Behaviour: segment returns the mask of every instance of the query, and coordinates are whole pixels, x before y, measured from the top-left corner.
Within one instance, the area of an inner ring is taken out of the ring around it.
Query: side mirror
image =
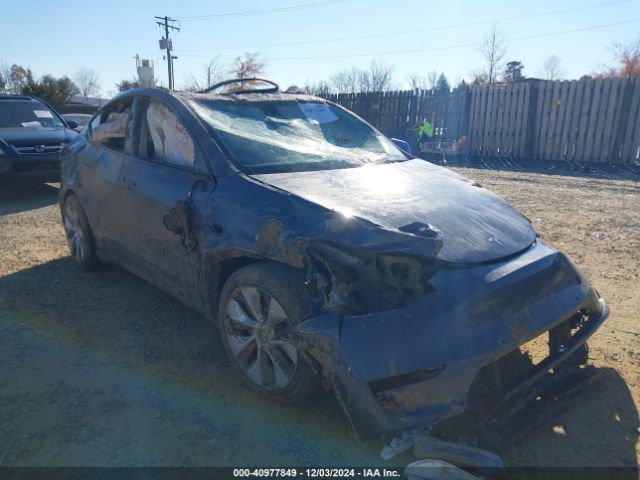
[[[75,129],[78,127],[78,123],[76,121],[70,120],[66,120],[66,122],[68,126],[69,129]]]
[[[413,156],[409,143],[403,140],[395,138],[391,138],[391,141],[401,150],[406,154],[412,156]]]

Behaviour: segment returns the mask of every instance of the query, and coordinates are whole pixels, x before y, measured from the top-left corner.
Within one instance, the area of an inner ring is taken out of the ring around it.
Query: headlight
[[[399,308],[410,304],[427,294],[436,291],[430,282],[437,269],[426,260],[403,254],[379,254],[363,249],[358,249],[336,244],[332,242],[319,241],[314,243],[311,250],[313,259],[320,264],[319,273],[328,276],[325,294],[325,302],[328,307],[351,313],[371,313]]]

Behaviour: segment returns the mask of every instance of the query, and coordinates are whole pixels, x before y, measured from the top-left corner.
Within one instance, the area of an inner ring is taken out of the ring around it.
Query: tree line
[[[439,73],[435,70],[412,73],[401,82],[395,77],[394,66],[381,59],[373,59],[367,68],[352,67],[338,71],[325,79],[314,82],[306,82],[302,87],[292,86],[291,90],[300,90],[319,95],[334,93],[358,93],[399,89],[428,90],[439,92],[451,91],[452,88],[465,88],[470,85],[480,85],[521,81],[531,77],[547,80],[563,80],[567,75],[560,58],[554,54],[550,55],[536,72],[530,76],[525,73],[525,65],[521,60],[508,58],[508,41],[495,24],[492,29],[483,36],[477,47],[482,59],[482,64],[470,72],[470,78],[451,83],[444,72]],[[264,75],[266,64],[257,53],[248,53],[241,57],[237,57],[229,69],[224,68],[219,56],[214,57],[203,67],[200,75],[191,75],[183,86],[187,90],[200,90],[206,88],[223,79],[225,72],[236,78]],[[601,67],[598,71],[583,75],[579,78],[604,78],[640,76],[640,37],[635,41],[625,44],[612,44],[613,60],[611,65]]]
[[[464,88],[470,85],[482,85],[500,82],[505,83],[520,81],[530,78],[537,78],[547,80],[563,80],[566,76],[566,72],[559,57],[553,54],[548,57],[537,72],[532,77],[525,74],[525,64],[519,59],[507,59],[508,45],[506,38],[495,24],[492,29],[484,35],[477,47],[483,62],[480,66],[472,71],[468,80],[462,79],[452,86],[444,73],[438,74],[435,69],[425,73],[412,73],[404,80],[411,90],[430,90],[438,92],[449,91],[453,88]],[[354,93],[403,89],[394,78],[393,65],[388,65],[380,60],[373,60],[368,69],[363,70],[355,68],[339,71],[323,81],[307,84],[304,89],[315,94],[336,93]],[[616,43],[612,45],[613,55],[612,65],[601,67],[599,71],[583,75],[580,79],[596,78],[635,77],[640,76],[640,38],[627,44]]]
[[[58,77],[48,74],[36,77],[30,69],[17,64],[9,65],[5,63],[0,63],[0,92],[14,94],[31,95],[41,98],[58,110],[67,103],[73,95],[80,95],[86,97],[99,94],[100,87],[97,73],[84,67],[77,71],[73,80],[66,76]]]

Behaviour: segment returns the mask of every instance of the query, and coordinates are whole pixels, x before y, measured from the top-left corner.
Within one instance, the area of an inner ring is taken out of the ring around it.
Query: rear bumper
[[[547,358],[505,388],[504,396],[513,396],[539,381],[549,370],[573,354],[608,316],[608,307],[564,255],[539,242],[535,246],[517,257],[502,263],[441,272],[432,279],[436,292],[405,308],[374,314],[342,317],[332,312],[325,312],[298,325],[289,335],[291,341],[297,342],[322,368],[335,390],[337,397],[358,435],[363,438],[384,437],[406,430],[423,427],[462,413],[467,409],[472,387],[481,370],[519,348],[524,343],[548,331],[551,338]]]

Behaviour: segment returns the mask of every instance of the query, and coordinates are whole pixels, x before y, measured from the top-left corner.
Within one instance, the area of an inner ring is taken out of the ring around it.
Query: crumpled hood
[[[419,159],[409,161],[366,166],[358,168],[252,175],[256,179],[326,208],[364,219],[386,229],[397,231],[401,235],[415,235],[404,231],[406,226],[428,224],[441,232],[443,245],[437,256],[444,261],[469,263],[488,261],[511,255],[527,248],[534,242],[537,234],[529,222],[503,199],[485,189],[472,185],[468,179],[449,170]]]
[[[69,141],[74,136],[67,128],[57,127],[58,128],[50,127],[33,128],[27,127],[16,127],[14,128],[0,128],[0,141],[3,141],[7,144],[18,146],[32,146],[38,144],[50,145],[53,144],[58,144]]]

